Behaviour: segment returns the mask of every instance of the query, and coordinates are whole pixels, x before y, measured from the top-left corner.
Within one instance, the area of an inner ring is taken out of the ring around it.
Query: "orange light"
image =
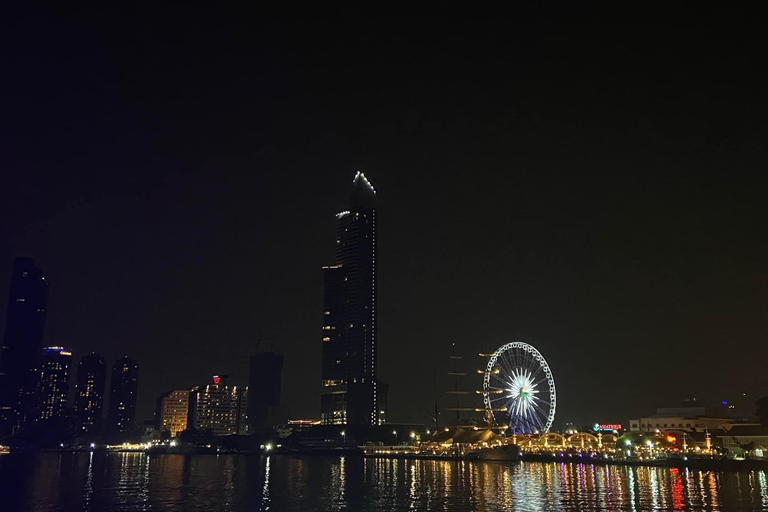
[[[677,440],[676,436],[669,434],[668,433],[665,437],[665,440],[669,443],[673,444],[677,442]]]

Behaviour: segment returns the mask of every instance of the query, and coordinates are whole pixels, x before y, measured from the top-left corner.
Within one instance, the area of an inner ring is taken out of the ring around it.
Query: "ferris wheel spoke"
[[[546,416],[548,415],[543,413],[545,412],[539,405],[535,403],[532,403],[532,408],[539,412],[540,412]]]
[[[503,375],[507,378],[515,374],[516,367],[514,361],[510,361],[505,358],[501,359],[501,366]]]
[[[493,403],[502,402],[506,401],[509,397],[504,395],[499,395],[492,397],[489,394],[489,401]]]
[[[508,410],[509,406],[510,400],[505,397],[501,397],[503,398],[499,398],[490,400],[490,404],[491,404],[493,408],[498,408],[503,407]]]
[[[513,353],[508,352],[509,357],[505,359],[510,373],[515,372],[513,373],[518,373],[522,367],[522,361]]]
[[[539,365],[539,367],[533,372],[532,376],[532,380],[534,380],[537,376],[537,375],[543,371],[544,371],[544,365]],[[536,361],[537,363],[539,362],[537,361]]]

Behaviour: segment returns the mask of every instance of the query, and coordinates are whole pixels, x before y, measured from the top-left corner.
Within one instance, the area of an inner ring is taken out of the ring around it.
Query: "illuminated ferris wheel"
[[[511,342],[502,346],[492,354],[484,373],[483,394],[487,419],[494,425],[507,425],[512,433],[532,434],[537,433],[548,433],[554,421],[556,402],[555,384],[550,368],[541,354],[532,346],[523,342]]]

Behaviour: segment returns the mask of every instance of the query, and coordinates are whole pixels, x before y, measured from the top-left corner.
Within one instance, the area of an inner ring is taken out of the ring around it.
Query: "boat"
[[[482,448],[475,450],[471,450],[467,452],[465,458],[468,460],[491,461],[515,461],[520,460],[520,451],[518,446],[514,444],[503,444],[505,445],[495,446],[487,448]]]

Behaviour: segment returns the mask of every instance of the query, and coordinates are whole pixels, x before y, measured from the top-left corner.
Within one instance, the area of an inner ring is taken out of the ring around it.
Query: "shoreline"
[[[559,455],[555,453],[539,454],[523,453],[517,460],[487,460],[469,459],[465,457],[450,457],[427,454],[391,453],[393,454],[363,454],[367,458],[430,460],[438,460],[462,462],[493,462],[522,463],[529,462],[552,463],[587,464],[598,466],[658,467],[683,469],[683,468],[706,471],[741,471],[768,470],[768,460],[746,459],[742,460],[730,459],[720,459],[697,457],[642,460],[613,459],[570,454]]]
[[[597,466],[660,467],[709,471],[741,471],[768,470],[768,460],[746,459],[742,460],[709,458],[692,456],[688,457],[642,460],[612,459],[577,454],[539,453],[523,453],[515,459],[482,459],[431,454],[409,453],[366,453],[362,450],[354,449],[334,450],[301,450],[243,451],[199,448],[198,449],[152,450],[106,450],[102,449],[18,451],[5,456],[20,455],[34,453],[86,453],[90,452],[107,454],[114,453],[145,453],[149,455],[224,455],[295,456],[299,457],[310,456],[326,457],[331,456],[358,456],[362,458],[381,459],[428,460],[458,462],[524,463],[528,462],[549,463],[587,464]]]

